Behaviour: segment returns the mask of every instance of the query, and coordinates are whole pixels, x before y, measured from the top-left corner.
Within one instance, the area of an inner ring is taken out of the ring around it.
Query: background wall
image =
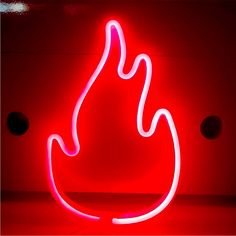
[[[235,181],[236,177],[235,120],[236,82],[236,44],[236,4],[232,1],[88,1],[75,2],[29,1],[29,11],[23,14],[2,14],[2,180],[2,191],[48,191],[46,168],[46,147],[47,137],[53,133],[60,133],[68,145],[72,145],[70,133],[71,116],[76,101],[97,64],[103,50],[105,24],[110,19],[117,19],[121,24],[126,38],[127,48],[127,71],[136,55],[143,52],[149,54],[153,62],[153,78],[145,112],[145,128],[149,125],[151,117],[157,108],[165,107],[172,113],[180,139],[182,166],[178,194],[205,194],[236,195]],[[116,70],[119,53],[119,46],[115,40],[112,46],[112,55],[99,80],[89,95],[82,110],[78,130],[81,137],[81,157],[71,161],[64,157],[58,147],[54,149],[56,177],[64,191],[99,192],[164,193],[170,184],[173,171],[173,149],[169,132],[164,119],[159,124],[156,135],[147,141],[137,135],[135,124],[135,115],[139,97],[143,83],[144,69],[142,65],[139,72],[132,81],[123,81],[118,78]],[[16,136],[10,133],[6,125],[8,114],[14,111],[21,111],[28,117],[30,124],[29,130],[23,136]],[[222,120],[222,132],[217,138],[208,140],[200,133],[201,122],[209,115],[217,115]]]

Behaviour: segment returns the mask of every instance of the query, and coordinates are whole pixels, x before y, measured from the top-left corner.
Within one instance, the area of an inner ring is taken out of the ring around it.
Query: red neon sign
[[[77,132],[77,118],[84,100],[90,89],[93,85],[103,68],[106,62],[110,52],[112,37],[111,33],[112,29],[116,30],[119,38],[120,48],[120,57],[117,72],[121,79],[127,80],[132,78],[136,73],[142,60],[146,64],[146,70],[145,81],[139,102],[136,123],[137,121],[137,129],[140,135],[144,137],[148,137],[152,136],[156,129],[159,120],[161,116],[165,117],[170,130],[173,142],[175,157],[175,165],[172,183],[167,194],[161,203],[154,209],[146,213],[131,217],[117,218],[112,218],[112,223],[117,224],[129,224],[144,221],[155,216],[161,212],[169,205],[175,194],[179,180],[180,170],[180,150],[178,137],[174,122],[170,112],[166,109],[162,108],[157,110],[151,122],[150,128],[148,130],[144,130],[143,125],[143,114],[152,76],[152,63],[150,57],[145,54],[139,54],[135,59],[131,69],[127,74],[123,71],[126,60],[126,43],[122,29],[119,23],[115,20],[111,20],[106,25],[106,38],[104,50],[101,58],[94,72],[90,78],[84,90],[77,101],[72,116],[72,137],[74,145],[74,150],[69,150],[66,146],[62,138],[57,134],[50,135],[47,141],[47,156],[48,174],[51,192],[57,201],[66,209],[78,216],[84,217],[93,220],[99,220],[101,217],[88,214],[75,208],[65,196],[59,192],[55,182],[52,164],[52,145],[55,140],[58,143],[63,152],[69,157],[75,157],[80,151],[80,144]]]

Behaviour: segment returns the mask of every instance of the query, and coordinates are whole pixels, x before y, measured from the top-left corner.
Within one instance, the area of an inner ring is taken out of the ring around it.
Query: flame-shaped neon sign
[[[162,115],[166,118],[172,137],[174,147],[175,163],[174,173],[172,183],[165,197],[159,205],[150,211],[146,213],[130,217],[112,218],[112,223],[117,224],[129,224],[144,221],[157,215],[165,209],[171,201],[175,194],[179,180],[180,170],[180,150],[178,137],[174,122],[170,113],[167,109],[158,109],[155,114],[151,122],[150,127],[146,132],[143,127],[143,117],[144,109],[152,77],[152,63],[150,57],[145,54],[139,54],[135,59],[131,69],[128,73],[124,73],[124,67],[126,60],[126,45],[124,35],[120,25],[116,20],[111,20],[106,25],[105,34],[106,32],[105,47],[102,56],[94,72],[90,78],[83,92],[77,101],[72,116],[72,137],[74,145],[74,150],[69,150],[66,146],[62,138],[57,134],[50,135],[47,141],[47,156],[48,174],[51,191],[56,200],[66,209],[78,216],[93,220],[98,220],[102,217],[88,214],[85,212],[78,209],[71,204],[69,199],[63,194],[59,192],[55,182],[52,163],[52,144],[56,141],[64,153],[65,154],[70,157],[75,156],[80,152],[80,144],[77,132],[77,118],[84,100],[90,89],[93,85],[103,68],[108,58],[111,47],[112,35],[111,33],[112,29],[117,31],[120,45],[120,57],[117,71],[120,78],[127,80],[133,77],[137,71],[141,62],[144,61],[146,69],[145,81],[138,106],[137,117],[137,129],[140,135],[144,137],[148,137],[152,136],[156,129],[159,120]]]

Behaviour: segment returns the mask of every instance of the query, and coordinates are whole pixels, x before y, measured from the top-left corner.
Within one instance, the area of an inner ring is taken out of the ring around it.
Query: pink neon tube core
[[[120,58],[117,71],[121,79],[129,79],[133,77],[137,71],[141,62],[144,61],[146,66],[146,72],[144,85],[138,106],[137,119],[137,129],[140,135],[144,137],[148,137],[152,136],[156,129],[159,120],[162,115],[166,118],[172,137],[174,147],[175,159],[175,164],[173,180],[167,195],[163,201],[156,208],[145,214],[132,217],[116,218],[112,218],[112,223],[117,224],[129,224],[144,221],[157,215],[165,209],[174,197],[178,184],[180,172],[180,149],[178,137],[174,122],[170,113],[167,109],[162,108],[157,110],[151,122],[150,128],[146,132],[143,128],[143,117],[144,109],[152,77],[152,63],[150,57],[145,54],[139,54],[135,59],[131,69],[126,75],[123,71],[126,58],[126,45],[124,35],[120,25],[116,20],[111,20],[106,25],[106,37],[104,50],[101,59],[89,80],[83,92],[77,101],[72,116],[72,137],[74,145],[74,150],[69,150],[66,146],[62,138],[57,134],[50,135],[47,141],[47,161],[48,175],[51,192],[57,201],[65,208],[76,215],[93,220],[99,220],[101,217],[87,214],[73,207],[59,192],[55,182],[52,164],[52,145],[55,140],[58,143],[63,152],[70,157],[76,156],[80,150],[80,145],[77,130],[77,118],[84,100],[90,89],[98,77],[104,66],[110,53],[112,37],[111,34],[112,29],[116,30],[119,38],[120,46]]]

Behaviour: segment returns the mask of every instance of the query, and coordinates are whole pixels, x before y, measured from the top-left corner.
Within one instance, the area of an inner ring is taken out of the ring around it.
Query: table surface
[[[236,234],[236,204],[235,197],[223,196],[189,196],[183,195],[177,196],[171,204],[159,215],[148,221],[136,224],[126,225],[114,225],[109,222],[97,221],[99,222],[92,222],[75,216],[58,205],[49,193],[19,193],[7,193],[2,194],[1,210],[2,215],[1,220],[1,233],[6,235],[10,234],[33,235],[52,234],[56,235],[61,234],[120,234],[202,234],[206,235],[215,234],[219,234],[223,235],[230,234]],[[70,196],[80,199],[80,203],[84,206],[93,208],[97,210],[108,210],[112,212],[142,209],[155,201],[158,197],[157,195],[121,194],[82,193]]]

